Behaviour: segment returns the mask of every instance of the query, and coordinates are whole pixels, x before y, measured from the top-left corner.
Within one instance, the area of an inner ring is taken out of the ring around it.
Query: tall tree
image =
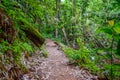
[[[58,38],[58,26],[59,16],[59,12],[60,4],[61,0],[56,0],[56,17],[55,17],[56,19],[56,23],[55,28],[56,26],[55,33],[55,37]]]

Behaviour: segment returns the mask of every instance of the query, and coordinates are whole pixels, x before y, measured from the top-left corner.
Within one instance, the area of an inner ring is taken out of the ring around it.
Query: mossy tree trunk
[[[25,27],[21,29],[25,32],[25,33],[28,38],[37,46],[39,47],[43,44],[45,40],[42,36],[38,31],[38,30],[33,27]]]
[[[1,80],[1,78],[6,78],[6,80],[22,80],[20,79],[19,79],[24,72],[24,71],[26,68],[26,72],[27,71],[26,67],[23,65],[22,64],[20,61],[19,57],[22,57],[19,55],[23,53],[20,52],[20,48],[21,50],[22,52],[22,49],[20,47],[18,48],[17,45],[18,46],[19,46],[19,45],[13,42],[15,42],[15,40],[19,37],[17,37],[19,34],[18,35],[16,27],[13,23],[13,21],[0,7],[0,44],[2,43],[3,43],[2,40],[6,41],[7,42],[8,42],[6,46],[6,44],[1,46],[1,44],[0,47],[1,48],[0,50],[5,49],[2,51],[4,52],[0,51],[0,54],[1,52],[4,53],[3,56],[1,53],[0,56],[0,75],[3,75],[1,76],[0,76],[0,80]],[[44,43],[45,39],[42,36],[38,31],[38,30],[33,27],[23,27],[21,24],[21,27],[19,29],[23,30],[28,38],[38,47],[42,47],[40,46]],[[2,48],[4,45],[6,49]],[[15,45],[13,44],[16,44],[17,46],[13,46]],[[15,51],[14,49],[15,49],[17,50]],[[17,24],[19,24],[18,22]],[[28,26],[27,24],[26,26]],[[31,26],[30,24],[29,26]],[[17,47],[16,49],[15,47]],[[17,58],[17,62],[16,60]],[[24,67],[25,69],[23,69]],[[20,23],[20,20],[19,21]],[[7,46],[9,47],[6,47]]]
[[[0,40],[5,39],[3,40],[10,42],[8,43],[13,43],[15,39],[16,33],[16,31],[14,27],[13,28],[13,24],[12,19],[7,16],[1,8],[0,9],[0,30],[2,30],[2,32],[0,34]],[[44,42],[45,40],[42,36],[38,31],[38,30],[33,27],[22,27],[22,29],[25,33],[28,38],[38,47],[42,47],[41,46]]]

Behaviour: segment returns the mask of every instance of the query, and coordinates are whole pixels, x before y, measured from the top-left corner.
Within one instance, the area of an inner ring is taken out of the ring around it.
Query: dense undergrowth
[[[5,80],[21,80],[23,75],[24,74],[28,72],[28,70],[25,65],[26,65],[25,60],[28,60],[30,56],[31,55],[36,52],[43,43],[44,42],[37,41],[41,35],[39,33],[36,28],[35,30],[34,28],[38,25],[37,21],[35,24],[34,19],[35,19],[32,14],[33,13],[29,13],[25,12],[30,9],[22,7],[25,6],[27,2],[27,1],[22,0],[24,1],[1,0],[0,3],[0,79]],[[43,49],[43,56],[47,56],[45,51],[44,48],[43,46],[41,49],[42,51]],[[27,29],[33,31],[35,31],[30,33]],[[31,3],[27,3],[30,5],[29,8],[33,6],[29,4]],[[32,37],[36,38],[34,39],[30,38]],[[27,32],[27,33],[25,32],[26,30]],[[30,36],[33,35],[35,36]],[[45,55],[44,53],[45,52]]]
[[[81,67],[82,68],[86,68],[89,72],[89,70],[93,72],[92,73],[96,74],[99,73],[100,69],[99,71],[99,67],[96,66],[94,60],[91,59],[90,51],[87,50],[81,51],[81,49],[77,50],[75,50],[72,48],[68,47],[64,45],[60,45],[62,46],[63,53],[64,52],[69,59],[70,60],[69,64],[77,65]],[[83,49],[82,48],[82,50],[83,50]]]
[[[83,42],[80,39],[78,40],[79,48],[76,50],[70,47],[66,46],[63,44],[58,44],[62,47],[61,48],[66,55],[69,59],[69,64],[72,65],[79,66],[81,68],[87,69],[89,71],[93,74],[98,76],[99,79],[103,79],[107,80],[108,79],[112,79],[114,78],[115,80],[119,80],[120,75],[120,71],[119,71],[120,69],[119,64],[111,64],[111,59],[110,55],[109,55],[101,50],[91,50],[87,49],[83,44],[82,46]],[[112,78],[111,76],[112,74]]]

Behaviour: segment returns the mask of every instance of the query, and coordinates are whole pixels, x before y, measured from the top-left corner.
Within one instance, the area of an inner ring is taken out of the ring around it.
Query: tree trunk
[[[65,30],[65,28],[63,26],[62,31],[63,33],[67,44],[69,47],[69,43]]]
[[[59,19],[59,6],[60,0],[56,0],[56,16],[57,20],[56,23],[59,23],[57,22]],[[55,31],[55,36],[57,39],[58,35],[58,26],[57,24]]]
[[[75,19],[75,21],[72,25],[72,26],[76,26],[76,0],[72,0],[73,5],[72,8],[72,14]],[[75,41],[76,37],[75,32],[76,34],[75,30],[76,29],[72,27],[71,29],[71,33],[74,35],[72,36],[73,40],[72,45],[75,45],[77,43]]]
[[[13,43],[16,37],[16,30],[13,25],[12,19],[7,16],[1,8],[0,9],[0,30],[2,30],[2,32],[0,34],[0,43],[2,39],[3,39],[8,42],[11,43]],[[28,38],[37,46],[39,47],[43,44],[45,40],[42,36],[38,31],[38,30],[33,27],[27,26],[29,27],[23,27],[21,28],[25,33]]]

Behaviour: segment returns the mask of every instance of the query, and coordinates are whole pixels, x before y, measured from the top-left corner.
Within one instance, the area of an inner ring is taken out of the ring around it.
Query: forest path
[[[63,53],[59,48],[59,46],[54,43],[55,42],[49,39],[47,39],[46,42],[46,49],[48,52],[48,58],[46,58],[44,62],[41,63],[41,64],[42,80],[92,80],[92,75],[88,73],[86,72],[88,71],[82,70],[78,70],[80,69],[74,66],[75,67],[73,67],[67,64],[69,61],[67,57],[66,59],[66,57]]]
[[[36,71],[34,75],[37,75],[38,79],[29,79],[32,80],[98,80],[94,78],[96,77],[92,75],[86,70],[80,69],[77,67],[68,65],[69,60],[68,59],[59,48],[59,46],[54,43],[55,42],[49,39],[47,39],[46,42],[46,49],[48,52],[48,56],[47,58],[39,59],[35,58],[40,62],[39,66],[37,66],[38,69]]]
[[[57,45],[52,41],[48,39],[47,41],[46,39],[46,49],[48,52],[48,58],[43,62],[41,64],[42,69],[41,69],[43,74],[42,77],[43,80],[77,80],[73,74],[72,76],[72,72],[73,72],[71,68],[67,65],[68,61],[68,60],[65,56],[61,50],[60,51],[58,45]]]

